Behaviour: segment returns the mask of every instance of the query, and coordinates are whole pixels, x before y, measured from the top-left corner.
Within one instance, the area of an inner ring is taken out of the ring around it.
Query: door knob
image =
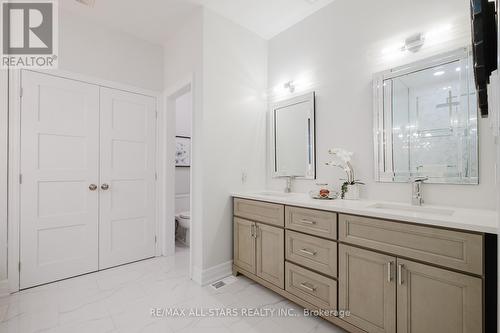
[[[97,185],[93,184],[90,184],[89,187],[90,192],[91,191],[95,191],[97,189]]]
[[[109,185],[105,183],[101,185],[101,189],[104,190],[108,190],[109,189]]]

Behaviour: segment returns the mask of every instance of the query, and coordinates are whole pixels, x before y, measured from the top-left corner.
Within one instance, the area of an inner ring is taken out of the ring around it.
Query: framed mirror
[[[382,182],[406,182],[415,177],[429,177],[428,183],[471,184],[479,184],[478,166],[477,99],[474,83],[471,51],[467,47],[462,49],[433,57],[419,62],[388,70],[374,75],[374,128],[375,180]]]
[[[280,102],[273,106],[271,115],[272,133],[271,147],[272,171],[274,177],[293,177],[309,179],[315,179],[316,175],[315,130],[315,94],[314,92]]]

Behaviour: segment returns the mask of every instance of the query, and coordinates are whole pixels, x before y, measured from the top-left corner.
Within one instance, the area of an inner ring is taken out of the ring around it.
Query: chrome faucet
[[[421,206],[424,202],[423,195],[422,191],[423,183],[429,179],[426,177],[418,177],[412,179],[412,205],[419,206]]]
[[[295,177],[293,176],[287,176],[286,179],[286,186],[284,190],[285,193],[291,193],[292,191],[292,181],[293,181]]]

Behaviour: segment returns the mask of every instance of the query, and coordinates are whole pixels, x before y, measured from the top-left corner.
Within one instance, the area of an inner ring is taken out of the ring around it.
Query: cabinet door
[[[257,273],[256,272],[256,260],[255,256],[256,252],[255,240],[254,235],[256,226],[254,222],[238,218],[234,218],[234,264],[239,267],[253,274]]]
[[[482,333],[482,283],[481,279],[458,273],[449,271],[410,261],[398,259],[398,269],[401,273],[399,278],[397,290],[398,315],[397,324],[398,333]]]
[[[339,310],[349,311],[350,315],[344,318],[344,320],[370,333],[396,333],[396,291],[395,274],[396,258],[341,244],[339,248]]]
[[[284,230],[279,228],[269,226],[261,224],[257,224],[257,276],[283,289],[284,289]]]

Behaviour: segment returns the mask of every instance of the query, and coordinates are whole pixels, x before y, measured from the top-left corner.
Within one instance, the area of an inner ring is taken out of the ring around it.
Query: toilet
[[[189,241],[190,219],[190,213],[189,211],[187,212],[182,212],[176,215],[175,219],[179,227],[176,233],[176,239],[180,241],[186,245],[187,246],[189,246]]]

